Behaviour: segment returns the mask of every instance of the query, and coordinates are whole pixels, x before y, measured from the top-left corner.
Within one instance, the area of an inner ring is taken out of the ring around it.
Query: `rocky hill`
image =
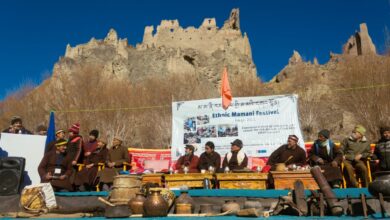
[[[316,131],[323,128],[328,128],[335,134],[336,138],[340,140],[352,130],[354,125],[358,124],[362,124],[366,126],[372,139],[376,139],[379,126],[390,122],[383,114],[382,119],[375,117],[385,113],[375,108],[384,109],[389,108],[389,103],[384,99],[388,97],[389,89],[383,86],[386,82],[390,82],[390,76],[389,57],[377,55],[376,48],[369,35],[367,25],[362,23],[359,31],[352,35],[343,46],[342,54],[335,54],[330,51],[330,58],[328,62],[322,65],[319,64],[316,58],[312,61],[303,61],[298,51],[294,51],[286,66],[268,83],[266,83],[266,87],[274,94],[285,93],[298,93],[300,96],[300,104],[301,126],[307,137],[311,139],[315,138]]]

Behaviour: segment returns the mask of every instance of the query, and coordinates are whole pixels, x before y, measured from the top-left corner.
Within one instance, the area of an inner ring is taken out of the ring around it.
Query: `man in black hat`
[[[97,147],[97,139],[99,136],[99,131],[95,129],[89,132],[88,140],[84,143],[83,149],[84,153],[84,158],[90,156],[92,152],[94,152]]]
[[[310,164],[313,166],[317,165],[321,167],[321,170],[324,170],[324,175],[330,185],[334,188],[339,188],[342,181],[342,174],[339,166],[340,166],[343,160],[343,155],[341,149],[336,147],[332,140],[330,138],[330,132],[325,129],[318,132],[318,138],[313,144],[309,153]]]
[[[2,133],[6,133],[21,134],[32,134],[32,132],[23,127],[22,118],[18,116],[13,116],[11,119],[11,125],[7,128],[2,131]]]
[[[178,160],[176,164],[176,169],[180,172],[178,173],[182,173],[184,172],[184,168],[187,167],[189,173],[199,173],[198,167],[199,157],[195,155],[194,156],[195,147],[192,145],[186,145],[185,148],[185,155],[181,156]]]
[[[243,146],[243,142],[239,139],[235,139],[231,144],[231,152],[227,153],[224,158],[222,167],[224,171],[228,166],[229,170],[238,170],[246,168],[248,164],[248,158],[246,154],[242,151]]]
[[[385,126],[387,127],[382,127],[380,130],[381,134],[381,138],[376,145],[373,157],[374,160],[379,160],[379,170],[382,171],[390,171],[390,126]]]
[[[277,162],[278,163],[283,163],[287,166],[293,165],[293,164],[301,166],[305,164],[306,160],[306,153],[298,144],[298,137],[295,135],[289,135],[287,144],[285,144],[281,146],[272,153],[268,159],[267,164],[271,166],[271,170],[275,170]]]

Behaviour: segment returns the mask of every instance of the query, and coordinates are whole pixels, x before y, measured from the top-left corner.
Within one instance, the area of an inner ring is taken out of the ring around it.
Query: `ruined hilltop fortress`
[[[143,41],[135,46],[129,45],[127,39],[119,39],[115,30],[111,29],[104,40],[99,40],[92,38],[88,43],[79,45],[72,47],[68,44],[66,48],[65,56],[61,58],[54,68],[53,77],[65,74],[71,74],[72,70],[82,62],[103,64],[104,77],[111,77],[121,79],[129,79],[132,83],[148,76],[163,76],[169,74],[176,74],[195,73],[201,78],[206,79],[217,85],[224,65],[228,66],[230,74],[236,75],[243,74],[250,74],[256,76],[257,72],[252,58],[251,49],[248,37],[245,32],[243,35],[240,29],[239,10],[233,9],[228,20],[226,20],[222,28],[218,28],[215,18],[206,18],[201,25],[197,28],[191,26],[186,28],[181,27],[178,20],[162,20],[156,29],[156,33],[154,33],[154,26],[149,26],[145,27]]]

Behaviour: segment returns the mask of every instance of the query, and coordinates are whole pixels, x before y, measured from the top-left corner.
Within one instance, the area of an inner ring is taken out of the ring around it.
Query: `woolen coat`
[[[198,167],[199,157],[195,155],[184,155],[179,158],[176,164],[176,168],[179,172],[180,173],[184,173],[184,166],[187,166],[189,169],[188,173],[199,173]]]
[[[198,169],[200,170],[205,169],[203,170],[208,170],[211,165],[216,171],[219,170],[221,163],[221,157],[217,152],[213,151],[213,152],[209,154],[205,152],[203,152],[200,156],[198,165]]]
[[[41,178],[41,182],[44,183],[50,182],[52,186],[57,188],[64,189],[71,191],[73,189],[71,184],[69,180],[72,174],[72,166],[71,162],[72,162],[71,158],[67,155],[65,155],[63,160],[62,160],[61,164],[57,164],[58,158],[61,156],[54,150],[45,154],[38,167],[38,172]],[[45,177],[49,171],[53,176],[56,168],[60,168],[61,170],[61,174],[59,175],[65,175],[68,177],[63,180],[57,179],[47,180]]]
[[[114,179],[115,176],[119,174],[119,173],[123,168],[123,162],[131,163],[127,147],[121,146],[117,146],[115,147],[111,147],[108,151],[105,169],[101,171],[98,175],[100,178],[100,182],[105,183],[112,183]],[[115,162],[115,167],[111,168],[107,166],[108,162]]]
[[[295,164],[301,166],[306,164],[306,153],[298,144],[295,148],[295,149],[290,148],[289,149],[287,144],[281,146],[272,153],[268,159],[267,164],[271,166],[271,170],[275,170],[276,166],[274,166],[278,163],[282,163],[287,162],[285,163],[286,165]],[[289,160],[288,160],[291,156],[293,157]]]
[[[343,155],[341,149],[336,147],[333,141],[329,140],[329,153],[327,147],[325,146],[321,146],[320,140],[316,140],[311,147],[309,154],[310,165],[313,166],[317,165],[324,171],[323,173],[328,182],[331,182],[336,180],[341,182],[342,178],[342,174],[339,166],[340,166],[343,160]],[[336,162],[338,166],[334,168],[331,164],[333,160],[334,161]],[[318,162],[320,158],[324,161],[324,164],[321,164]]]
[[[105,163],[107,159],[107,156],[108,150],[105,148],[101,149],[96,149],[88,156],[84,158],[84,166],[81,171],[78,171],[75,178],[74,183],[77,186],[83,185],[93,186],[97,184],[97,180],[98,164],[101,163]],[[88,164],[93,164],[93,167],[90,168],[86,168],[86,165],[90,165]]]

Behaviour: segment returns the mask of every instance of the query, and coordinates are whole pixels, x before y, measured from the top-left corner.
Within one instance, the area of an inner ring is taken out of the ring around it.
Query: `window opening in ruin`
[[[192,65],[194,65],[194,62],[193,62],[195,59],[187,55],[184,55],[183,57],[186,61]]]
[[[211,27],[208,27],[207,30],[211,30]]]
[[[171,27],[170,32],[174,32],[174,29],[172,28]]]

